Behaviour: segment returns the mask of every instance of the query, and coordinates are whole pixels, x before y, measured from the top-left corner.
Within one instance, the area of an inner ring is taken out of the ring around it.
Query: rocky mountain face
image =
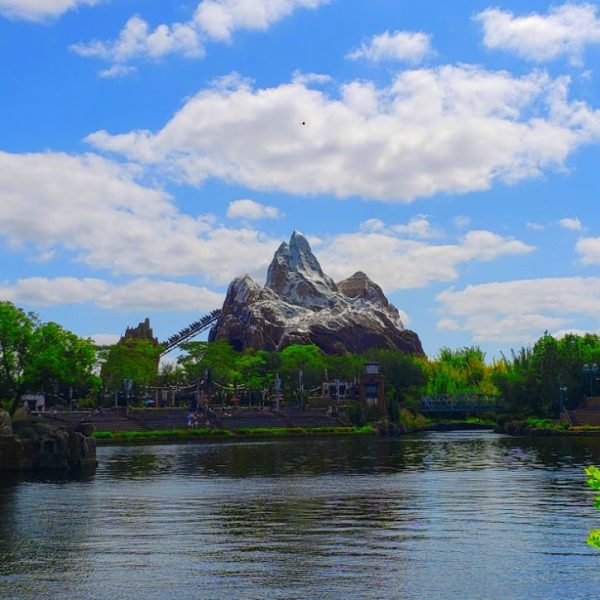
[[[291,344],[315,344],[328,354],[359,353],[371,348],[391,348],[413,353],[423,353],[421,343],[416,333],[405,329],[397,310],[386,298],[381,288],[360,271],[346,280],[336,283],[324,273],[306,238],[294,231],[288,243],[282,243],[276,252],[269,268],[265,286],[261,287],[247,275],[235,278],[229,286],[220,318],[210,333],[209,340],[226,340],[239,351],[248,348],[271,350],[279,350]]]

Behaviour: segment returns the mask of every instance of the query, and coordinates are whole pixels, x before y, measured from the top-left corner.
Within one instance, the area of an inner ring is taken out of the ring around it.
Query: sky
[[[148,317],[162,340],[222,303],[229,281],[246,272],[262,284],[274,249],[296,229],[307,236],[325,272],[338,281],[361,269],[381,286],[433,357],[441,347],[481,346],[489,358],[533,342],[547,330],[554,335],[600,331],[600,222],[598,173],[600,162],[600,8],[599,3],[520,1],[286,0],[182,0],[174,3],[133,0],[0,0],[0,296],[99,343],[113,343],[126,328]]]

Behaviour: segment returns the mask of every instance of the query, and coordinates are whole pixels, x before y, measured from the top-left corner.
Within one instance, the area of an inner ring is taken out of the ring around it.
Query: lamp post
[[[593,383],[598,373],[599,369],[598,365],[596,363],[592,364],[583,364],[583,372],[589,379],[589,384],[590,390],[589,397],[593,396]]]
[[[556,377],[556,382],[558,386],[559,394],[559,416],[562,414],[564,406],[564,395],[567,390],[566,386],[562,380],[562,375],[560,374]]]
[[[300,406],[300,410],[303,411],[304,409],[304,375],[302,367],[299,371],[299,384]]]
[[[129,379],[125,379],[123,382],[124,386],[125,396],[125,401],[126,411],[128,408],[131,396],[131,393],[133,385],[133,380]]]

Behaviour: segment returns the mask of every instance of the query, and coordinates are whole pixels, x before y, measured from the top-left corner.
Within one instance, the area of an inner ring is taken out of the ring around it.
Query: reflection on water
[[[597,597],[600,555],[585,545],[586,532],[599,524],[582,469],[586,464],[600,464],[600,438],[555,438],[521,439],[478,433],[436,433],[395,440],[368,438],[305,439],[169,446],[100,448],[97,476],[87,480],[13,480],[0,483],[0,598],[104,599],[221,598],[407,598],[563,599]]]

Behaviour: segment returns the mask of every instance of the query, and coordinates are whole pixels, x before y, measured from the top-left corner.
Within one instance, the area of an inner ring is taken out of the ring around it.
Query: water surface
[[[600,463],[600,438],[510,438],[483,432],[430,433],[394,440],[360,437],[132,447],[99,448],[100,469],[89,479],[3,481],[0,485],[0,599],[183,599],[212,598],[293,599],[302,598],[551,599],[600,598],[600,554],[584,544],[588,529],[600,526],[600,512],[593,507],[593,493],[586,489],[583,466]]]

